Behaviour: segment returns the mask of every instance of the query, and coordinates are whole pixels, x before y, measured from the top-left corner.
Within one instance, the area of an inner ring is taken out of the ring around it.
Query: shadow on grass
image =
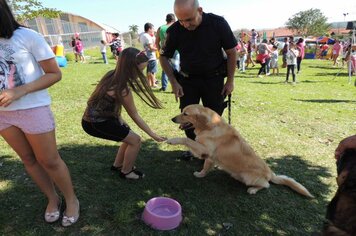
[[[244,73],[237,73],[239,74],[235,74],[235,78],[255,78],[258,76]]]
[[[60,154],[69,167],[77,194],[81,204],[81,217],[78,223],[71,227],[64,229],[57,223],[50,225],[44,223],[42,215],[46,204],[44,197],[24,172],[23,166],[17,158],[5,156],[0,158],[2,165],[0,175],[0,196],[1,200],[0,211],[0,234],[51,235],[56,234],[69,235],[90,235],[94,234],[107,235],[162,235],[161,232],[151,229],[140,220],[145,204],[150,198],[158,196],[172,197],[181,203],[184,217],[180,227],[170,232],[176,235],[206,235],[208,231],[213,234],[232,235],[307,235],[317,227],[324,217],[327,196],[330,191],[322,180],[331,176],[325,167],[313,165],[297,156],[269,157],[266,161],[274,172],[290,176],[305,186],[316,196],[316,200],[310,200],[296,193],[284,186],[273,185],[268,189],[262,190],[255,195],[249,195],[245,186],[218,169],[212,170],[206,178],[198,179],[193,176],[193,172],[202,168],[202,161],[195,159],[189,162],[178,159],[181,151],[166,151],[164,145],[147,140],[142,146],[136,166],[147,175],[143,180],[131,181],[120,179],[117,173],[109,171],[117,149],[117,145],[66,145],[60,147]],[[224,229],[224,223],[229,223],[230,229]],[[5,187],[2,183],[8,183]]]
[[[262,84],[266,85],[270,84],[270,85],[274,84],[272,85],[279,84],[284,84],[284,80],[282,81],[251,81],[248,83],[258,84]]]
[[[320,66],[308,66],[308,68],[324,69],[334,70],[336,70],[334,71],[341,69],[337,67],[333,67],[331,63],[330,65]]]
[[[101,64],[105,65],[106,64],[102,61],[90,61],[86,63],[89,64]]]
[[[293,99],[291,100],[298,101],[314,103],[356,103],[356,100],[345,100],[329,99]]]
[[[300,80],[302,81],[298,81],[298,83],[327,83],[325,82],[329,83],[331,83],[329,82],[333,80]]]
[[[337,71],[333,72],[325,73],[327,72],[317,73],[313,75],[316,76],[321,76],[325,77],[326,76],[331,77],[335,76],[333,77],[340,76],[348,76],[348,74],[346,73],[341,73],[340,71],[340,73]]]

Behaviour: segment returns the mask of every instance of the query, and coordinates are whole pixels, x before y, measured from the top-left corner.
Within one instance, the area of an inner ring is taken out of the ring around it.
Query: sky
[[[312,8],[319,9],[328,18],[328,22],[336,22],[356,20],[356,1],[352,0],[324,0],[322,1],[316,0],[215,0],[199,0],[200,5],[206,13],[213,13],[219,15],[224,16],[233,30],[244,28],[249,29],[270,29],[284,26],[288,19],[293,17],[297,12],[308,10]],[[139,25],[139,32],[142,32],[144,24],[148,22],[152,23],[156,29],[161,25],[165,23],[165,16],[169,13],[173,13],[173,6],[174,0],[69,0],[62,0],[58,1],[52,0],[40,0],[45,7],[55,8],[58,10],[78,15],[89,19],[97,23],[105,24],[117,29],[121,32],[128,32],[130,25]]]

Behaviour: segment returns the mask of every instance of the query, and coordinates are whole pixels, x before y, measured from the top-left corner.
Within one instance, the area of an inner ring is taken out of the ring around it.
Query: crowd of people
[[[261,66],[257,74],[258,77],[263,78],[263,75],[267,76],[271,75],[270,70],[272,68],[272,75],[279,75],[279,70],[280,70],[278,62],[279,55],[282,55],[282,63],[281,68],[286,68],[286,78],[285,82],[288,83],[290,73],[292,74],[293,80],[292,84],[296,85],[296,74],[300,73],[302,61],[305,56],[306,44],[303,38],[298,38],[296,41],[293,36],[285,37],[282,43],[278,42],[273,37],[269,40],[265,39],[261,39],[258,33],[255,29],[252,29],[250,34],[241,31],[239,41],[236,47],[237,53],[237,67],[241,73],[244,73],[251,63],[253,68],[257,62]],[[343,41],[336,39],[333,45],[329,45],[326,43],[320,45],[320,47],[317,51],[318,53],[317,58],[322,59],[331,59],[333,67],[339,67],[341,61],[343,68],[346,64],[349,70],[353,75],[356,70],[356,58],[355,49],[352,49],[352,44],[351,39]],[[283,46],[280,50],[281,44]],[[329,58],[326,57],[330,54]]]
[[[279,75],[279,55],[282,54],[282,68],[287,68],[286,78],[285,82],[288,83],[290,73],[292,73],[293,80],[293,84],[296,85],[296,73],[299,73],[301,69],[301,63],[305,55],[305,44],[303,38],[299,38],[296,43],[293,36],[284,38],[283,48],[279,51],[279,43],[273,37],[269,40],[265,39],[260,40],[259,34],[253,28],[250,35],[243,32],[240,35],[241,37],[236,47],[237,53],[237,67],[241,73],[244,73],[246,69],[251,63],[253,68],[257,62],[261,66],[257,74],[258,78],[263,78],[263,75],[267,76],[271,76],[270,72],[272,68],[272,76],[273,75]]]
[[[257,75],[269,75],[271,69],[278,74],[278,46],[274,39],[258,43],[259,35],[252,29],[250,39],[247,43],[244,37],[237,41],[228,23],[224,18],[211,13],[205,13],[197,0],[174,0],[174,14],[167,14],[166,24],[159,27],[158,36],[154,36],[154,27],[150,22],[144,25],[145,32],[140,38],[144,51],[129,47],[124,50],[118,34],[113,34],[113,40],[108,44],[102,40],[100,51],[103,57],[103,62],[107,64],[106,46],[110,46],[111,51],[116,59],[116,67],[104,75],[88,99],[81,123],[84,131],[94,137],[122,142],[110,170],[117,171],[123,179],[141,179],[145,175],[136,168],[135,164],[141,145],[141,137],[122,119],[121,112],[123,107],[135,124],[157,142],[162,142],[167,139],[162,135],[156,134],[139,114],[134,102],[133,92],[148,105],[156,110],[163,107],[151,89],[156,87],[157,55],[163,69],[161,90],[166,91],[168,79],[181,110],[188,105],[202,103],[222,116],[225,106],[224,99],[234,91],[234,78],[236,67],[243,73],[249,65],[255,66],[251,52],[256,51],[256,60],[261,66]],[[52,223],[59,220],[62,200],[56,190],[55,186],[63,193],[66,208],[61,222],[63,226],[69,226],[77,222],[80,210],[79,201],[75,194],[68,169],[57,150],[55,134],[55,123],[50,107],[50,100],[47,88],[61,80],[61,72],[55,60],[55,55],[41,35],[20,25],[13,16],[5,0],[0,0],[0,53],[9,68],[0,75],[0,135],[20,157],[28,173],[48,199],[44,215],[45,222]],[[291,38],[286,38],[283,52],[283,63],[287,69],[286,83],[290,73],[296,83],[295,70],[300,73],[304,50],[304,43],[301,38],[296,42]],[[85,61],[83,47],[79,35],[75,35],[71,44],[77,60]],[[355,136],[351,136],[340,143],[335,153],[336,157],[340,156],[346,148],[356,148]],[[185,127],[186,137],[195,140],[194,127]],[[19,51],[26,60],[17,56]],[[192,153],[185,153],[184,157],[189,157]],[[146,67],[146,76],[142,73]],[[178,65],[177,60],[178,54],[180,58]]]

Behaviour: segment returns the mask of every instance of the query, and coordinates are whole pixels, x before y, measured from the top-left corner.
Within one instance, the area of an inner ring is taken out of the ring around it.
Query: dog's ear
[[[203,125],[207,125],[207,124],[209,121],[208,117],[202,114],[196,114],[195,117],[196,123],[199,124]]]
[[[196,117],[197,123],[204,126],[208,128],[212,128],[220,122],[221,122],[221,117],[216,113],[210,114],[212,115],[207,115],[204,113],[199,113],[201,114],[197,114]]]

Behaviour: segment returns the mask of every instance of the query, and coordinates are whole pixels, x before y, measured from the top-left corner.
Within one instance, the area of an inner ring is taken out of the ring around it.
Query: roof
[[[260,35],[264,33],[262,32],[266,32],[266,34],[267,38],[276,37],[285,37],[292,36],[294,35],[293,31],[288,29],[289,28],[283,27],[278,27],[280,28],[270,29],[265,29],[259,30]]]
[[[119,30],[115,28],[102,23],[95,23],[97,24],[103,28],[106,32],[111,33],[120,33],[120,32]]]
[[[107,24],[98,23],[88,18],[84,17],[80,15],[75,14],[68,12],[62,12],[65,14],[69,14],[75,16],[80,17],[87,20],[92,22],[100,27],[104,30],[109,33],[119,33],[120,31],[113,27],[106,25]]]

